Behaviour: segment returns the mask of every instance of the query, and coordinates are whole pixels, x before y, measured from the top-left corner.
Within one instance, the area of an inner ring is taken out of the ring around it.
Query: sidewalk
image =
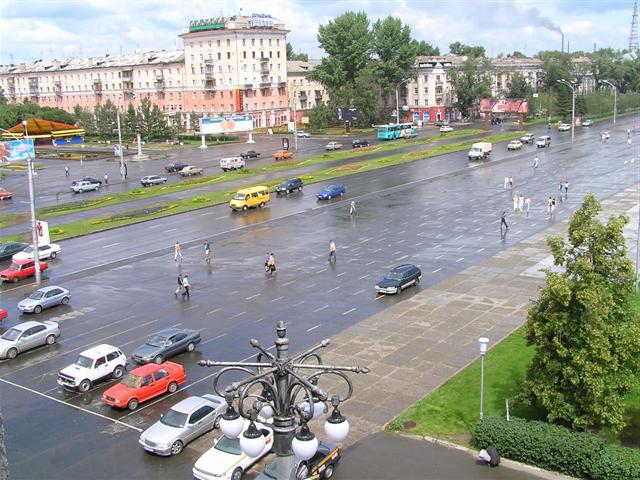
[[[347,442],[351,444],[365,437],[380,431],[401,412],[445,382],[478,357],[478,337],[485,336],[490,338],[490,349],[526,321],[527,311],[545,278],[536,272],[551,256],[545,240],[552,235],[566,235],[567,219],[472,267],[385,310],[334,336],[329,347],[321,354],[327,364],[368,366],[372,371],[368,374],[350,375],[354,385],[354,395],[341,409],[352,427]],[[601,201],[605,219],[613,214],[626,213],[633,217],[625,233],[630,252],[635,258],[635,245],[629,239],[636,240],[638,192],[637,185]],[[329,391],[341,388],[325,382],[321,386]]]

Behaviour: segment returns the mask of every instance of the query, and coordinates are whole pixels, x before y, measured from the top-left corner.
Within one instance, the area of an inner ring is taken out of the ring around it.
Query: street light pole
[[[481,374],[480,397],[480,419],[482,419],[484,413],[483,409],[484,395],[484,358],[487,351],[487,347],[488,345],[489,339],[485,337],[481,337],[478,341],[479,341],[481,360]]]
[[[118,133],[119,150],[120,162],[120,173],[123,180],[126,179],[126,168],[124,163],[123,152],[122,138],[121,131],[120,119],[119,102],[118,98],[118,103],[116,107],[116,121]]]
[[[614,84],[609,81],[605,80],[602,81],[602,82],[609,85],[612,89],[614,93],[614,106],[613,119],[613,123],[614,129],[616,124],[617,108],[617,88]]]
[[[295,150],[297,153],[298,149],[297,124],[297,110],[296,101],[297,89],[297,85],[295,85],[293,91],[293,105],[294,117],[293,121],[294,125],[294,140]]]
[[[28,182],[30,201],[30,211],[31,221],[32,239],[34,251],[34,263],[36,284],[41,286],[41,274],[38,244],[37,223],[35,209],[35,200],[33,172],[33,159],[32,161],[30,150],[27,150],[27,160]],[[27,127],[28,123],[26,119],[22,121],[25,133],[25,139],[28,139],[28,129]]]
[[[396,124],[400,123],[399,102],[399,88],[405,83],[411,79],[407,78],[400,82],[396,87]]]
[[[567,86],[571,89],[572,93],[572,107],[571,130],[571,139],[572,145],[574,141],[575,119],[575,88],[572,84],[567,81],[563,79],[558,80],[558,82]]]
[[[349,434],[349,424],[337,407],[352,396],[353,384],[345,372],[368,373],[367,367],[325,365],[317,351],[328,346],[330,341],[326,339],[293,358],[289,358],[289,340],[286,336],[286,328],[283,321],[279,321],[276,328],[277,337],[275,341],[276,357],[261,346],[258,340],[252,339],[249,344],[259,351],[255,362],[225,362],[202,360],[197,364],[208,367],[219,366],[223,367],[213,378],[213,389],[217,394],[226,398],[228,407],[220,422],[220,427],[225,436],[232,439],[240,437],[240,446],[247,455],[256,456],[251,452],[261,452],[265,446],[265,437],[257,432],[254,421],[259,418],[273,418],[272,428],[274,433],[273,449],[276,455],[277,480],[294,479],[293,465],[294,455],[304,461],[310,459],[317,451],[318,441],[307,425],[308,421],[318,418],[328,410],[327,402],[334,408],[324,427],[325,434],[336,442],[343,442]],[[346,389],[341,389],[342,395],[330,395],[318,386],[319,380],[328,374],[346,383]],[[241,372],[248,377],[230,384],[223,390],[219,390],[219,382],[224,373]],[[243,434],[244,422],[243,418],[251,420],[248,428]],[[300,426],[296,433],[296,419]]]

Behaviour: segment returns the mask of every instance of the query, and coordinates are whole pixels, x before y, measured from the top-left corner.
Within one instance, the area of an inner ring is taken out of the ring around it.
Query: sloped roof
[[[8,129],[8,132],[2,132],[2,139],[9,140],[19,138],[49,138],[66,137],[76,135],[84,135],[85,131],[83,128],[58,122],[36,118],[29,118],[27,121],[27,135],[25,135],[25,129],[24,124],[20,123]]]

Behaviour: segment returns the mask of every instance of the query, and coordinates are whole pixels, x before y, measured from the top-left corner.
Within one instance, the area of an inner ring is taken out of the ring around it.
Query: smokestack
[[[596,46],[596,42],[594,42],[593,52],[596,53],[597,49]]]
[[[571,41],[567,40],[567,53],[570,53],[570,42]]]
[[[564,35],[561,31],[561,52],[564,52]]]

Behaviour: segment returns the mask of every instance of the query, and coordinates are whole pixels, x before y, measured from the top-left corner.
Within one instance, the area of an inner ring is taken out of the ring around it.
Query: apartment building
[[[329,99],[326,89],[321,83],[308,78],[315,65],[313,62],[296,61],[287,61],[287,84],[289,96],[288,102],[291,109],[296,111],[298,116],[298,122],[300,122],[302,117],[306,115],[306,111],[311,109],[318,105],[327,104]]]
[[[109,100],[124,110],[130,103],[137,107],[143,98],[148,98],[166,114],[170,122],[188,127],[190,115],[210,117],[233,113],[252,114],[256,127],[278,125],[288,120],[286,41],[287,31],[282,23],[268,15],[254,14],[250,16],[194,20],[181,36],[184,44],[183,50],[137,53],[129,55],[46,61],[39,60],[28,64],[0,66],[0,86],[9,102],[21,102],[27,99],[40,105],[61,108],[71,112],[77,104],[89,110]]]

